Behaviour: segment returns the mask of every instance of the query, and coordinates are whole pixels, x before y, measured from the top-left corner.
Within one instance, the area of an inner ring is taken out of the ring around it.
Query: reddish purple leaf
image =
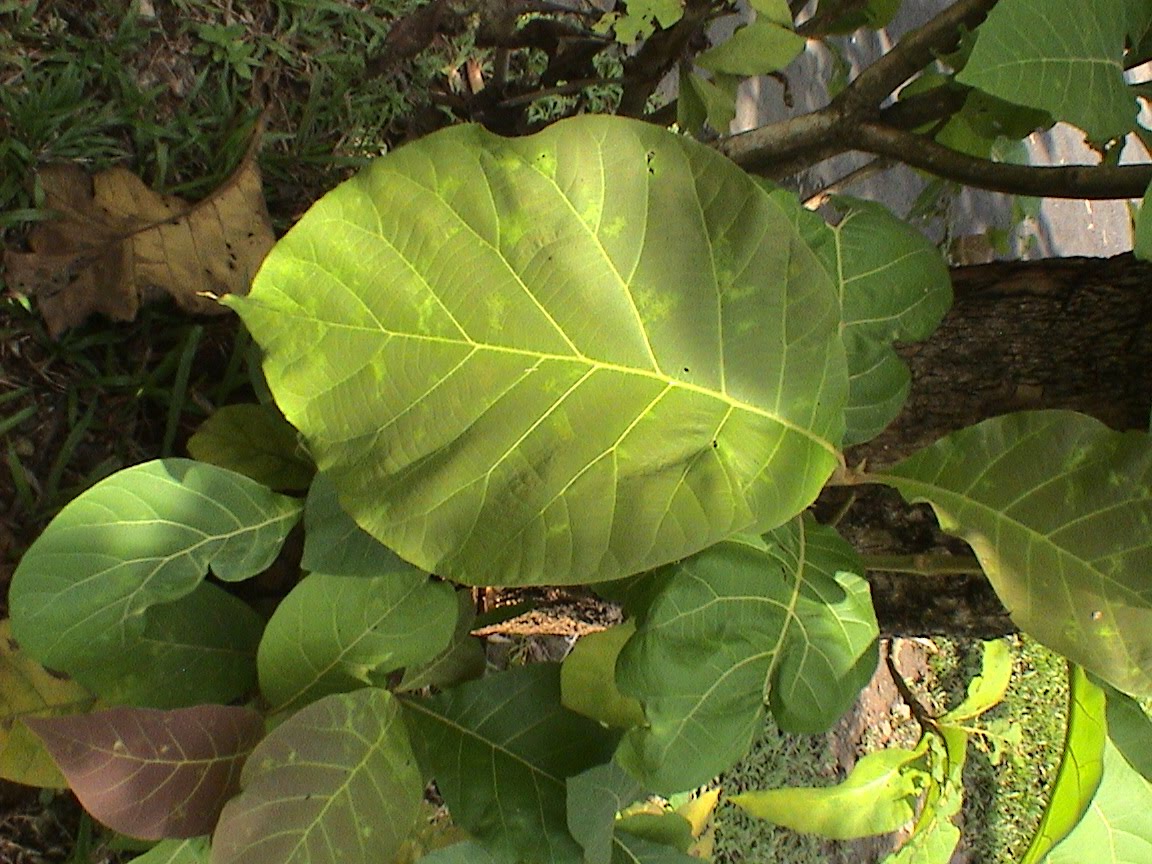
[[[211,833],[224,803],[236,793],[242,764],[265,732],[261,715],[246,708],[204,705],[172,710],[121,707],[85,715],[24,719],[26,723],[42,740],[83,806],[93,817],[122,834],[144,839],[185,838]]]

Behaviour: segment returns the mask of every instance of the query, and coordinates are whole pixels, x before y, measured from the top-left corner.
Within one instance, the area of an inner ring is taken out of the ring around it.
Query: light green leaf
[[[939,734],[932,733],[927,739],[929,747],[929,760],[933,763],[927,793],[912,836],[894,853],[884,858],[882,864],[949,864],[962,834],[953,820],[962,808],[964,792],[963,771],[967,753],[968,733],[951,725],[939,728]]]
[[[791,27],[793,23],[793,17],[787,0],[750,0],[749,4],[758,17],[770,22],[784,26]]]
[[[1111,741],[1106,741],[1103,752],[1103,777],[1087,811],[1072,831],[1052,851],[1044,860],[1044,864],[1144,864],[1152,860],[1152,784],[1131,767]]]
[[[297,708],[331,693],[344,692],[368,685],[385,686],[390,672],[430,660],[449,645],[457,618],[457,602],[450,584],[432,581],[430,576],[396,558],[390,571],[376,576],[335,576],[319,573],[309,574],[284,598],[269,621],[257,655],[260,687],[273,713]]]
[[[689,822],[682,816],[671,811],[657,812],[642,811],[624,815],[616,821],[617,836],[621,832],[644,839],[656,844],[674,848],[684,852],[688,851],[694,840]]]
[[[418,690],[425,687],[447,687],[481,676],[486,669],[486,658],[482,640],[471,635],[476,617],[475,603],[470,590],[456,591],[457,611],[456,624],[449,645],[438,655],[426,663],[412,666],[406,669],[402,679],[395,689],[402,692]]]
[[[1109,739],[1134,769],[1146,779],[1152,781],[1152,721],[1137,701],[1107,685],[1102,685],[1106,695],[1106,716]]]
[[[902,827],[915,818],[917,802],[927,786],[929,775],[916,764],[924,758],[925,746],[914,750],[893,748],[866,754],[854,767],[843,783],[829,787],[798,787],[750,792],[732,796],[730,800],[751,815],[794,830],[836,839],[850,839],[892,832]]]
[[[645,788],[613,761],[596,766],[567,779],[567,825],[572,836],[583,847],[585,864],[609,864],[613,854],[613,837],[616,814],[645,795]]]
[[[613,848],[612,864],[699,864],[700,859],[692,856],[672,847],[652,842],[643,838],[621,833],[617,838]]]
[[[649,725],[627,732],[617,757],[626,769],[664,795],[700,785],[741,758],[762,726],[766,697],[780,726],[788,731],[822,732],[844,712],[874,671],[877,628],[867,583],[855,573],[863,572],[851,549],[832,529],[801,517],[763,538],[733,538],[668,568],[662,574],[663,584],[616,663],[619,689],[643,702]]]
[[[214,412],[187,441],[188,452],[195,459],[237,472],[273,489],[288,490],[307,490],[316,470],[300,446],[296,430],[284,419],[273,405],[240,404],[225,406]]]
[[[735,31],[731,37],[717,46],[701,53],[695,58],[698,65],[714,72],[745,76],[760,75],[778,71],[786,67],[804,50],[806,39],[787,27],[758,16],[751,22]]]
[[[182,840],[164,840],[158,843],[147,852],[131,860],[130,864],[209,864],[210,858],[210,849],[207,837],[199,837]]]
[[[539,664],[468,682],[427,700],[404,699],[405,712],[415,749],[427,773],[434,778],[455,823],[467,830],[499,859],[557,862],[580,861],[582,852],[567,828],[566,779],[608,760],[615,739],[596,724],[561,707],[559,667]]]
[[[909,502],[930,502],[944,530],[968,541],[1015,624],[1038,640],[1128,693],[1152,695],[1152,602],[1152,438],[1144,432],[1116,433],[1090,417],[1066,411],[1041,411],[1005,415],[952,434],[887,471],[872,476],[897,488]]]
[[[1001,0],[989,13],[985,22],[978,28],[976,44],[964,69],[958,75],[956,80],[1007,101],[1043,110],[1084,130],[1093,141],[1104,142],[1124,135],[1135,127],[1137,105],[1124,80],[1124,49],[1127,24],[1126,0],[1097,0],[1089,4],[1078,0]]]
[[[158,707],[232,700],[252,686],[255,669],[254,647],[263,623],[250,608],[215,586],[202,583],[210,566],[216,576],[229,582],[249,578],[270,566],[300,512],[300,502],[277,494],[243,476],[218,467],[179,459],[154,461],[121,471],[98,483],[67,505],[26,553],[14,575],[9,598],[14,636],[29,654],[48,667],[67,673],[87,688],[111,701]]]
[[[716,84],[684,68],[680,75],[680,93],[678,101],[678,123],[682,129],[695,135],[700,133],[705,123],[716,133],[725,134],[729,129],[736,112],[734,96]]]
[[[1083,669],[1073,666],[1069,676],[1069,718],[1061,763],[1051,790],[1048,803],[1032,841],[1020,864],[1036,864],[1044,859],[1050,850],[1075,827],[1091,804],[1101,780],[1106,739],[1106,704],[1104,691],[1089,680]]]
[[[637,701],[620,693],[615,683],[615,669],[617,658],[624,645],[635,632],[635,622],[628,622],[605,630],[587,634],[580,638],[562,664],[561,671],[562,701],[568,709],[610,726],[626,728],[643,724],[645,720],[643,709]]]
[[[1152,260],[1152,185],[1150,185],[1144,196],[1135,220],[1134,233],[1134,253],[1137,258],[1147,261]]]
[[[967,690],[967,695],[962,703],[938,718],[939,723],[946,725],[951,724],[962,724],[981,715],[1001,702],[1007,690],[1013,671],[1013,657],[1006,640],[984,641],[983,648],[981,673],[970,681]]]
[[[296,713],[270,733],[248,758],[241,776],[242,792],[225,806],[213,837],[212,864],[379,864],[391,860],[414,825],[425,786],[414,759],[396,700],[385,690],[366,688],[351,693],[328,696]]]
[[[614,117],[588,116],[562,121],[531,137],[503,139],[472,125],[443,130],[389,154],[320,200],[268,256],[249,296],[229,298],[263,348],[269,385],[357,524],[421,568],[469,584],[574,584],[620,578],[684,557],[740,530],[769,530],[810,504],[836,464],[846,380],[836,298],[826,274],[775,204],[736,166],[702,145],[648,124]]]

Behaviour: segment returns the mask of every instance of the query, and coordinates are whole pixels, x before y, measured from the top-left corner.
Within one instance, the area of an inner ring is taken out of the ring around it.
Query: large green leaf
[[[581,849],[567,829],[566,779],[608,760],[616,738],[594,723],[561,707],[558,667],[539,664],[466,683],[426,700],[405,700],[405,712],[419,759],[429,774],[433,776],[455,822],[491,849],[499,860],[527,860],[544,864],[581,861]]]
[[[1087,132],[1091,139],[1102,142],[1124,135],[1135,127],[1137,108],[1133,93],[1129,92],[1124,77],[1124,48],[1129,19],[1126,0],[1095,0],[1089,4],[1078,0],[1000,0],[977,31],[977,42],[958,80],[1007,101],[1047,111],[1053,118],[1070,122]]]
[[[1091,804],[1101,781],[1106,740],[1106,703],[1104,691],[1090,680],[1080,667],[1072,667],[1069,676],[1069,717],[1061,762],[1046,807],[1031,843],[1022,859],[1022,864],[1033,864],[1046,860],[1047,853],[1077,825]]]
[[[1152,860],[1152,784],[1129,764],[1111,741],[1106,741],[1103,753],[1103,777],[1090,807],[1076,826],[1052,851],[1044,860],[1044,864],[1144,864]]]
[[[48,667],[65,672],[106,700],[163,707],[213,701],[226,702],[240,695],[254,683],[255,647],[263,624],[251,609],[204,579],[209,567],[218,578],[235,582],[267,569],[300,514],[300,502],[277,494],[247,478],[219,467],[178,459],[153,461],[117,473],[92,487],[64,508],[27,552],[14,575],[9,598],[14,636],[29,654]]]
[[[1043,411],[1006,415],[953,434],[873,478],[898,488],[907,500],[930,502],[944,530],[963,538],[973,547],[986,574],[1018,626],[1042,642],[1128,693],[1152,695],[1152,438],[1144,432],[1116,433],[1092,418],[1066,411]]]
[[[798,732],[824,731],[845,711],[875,669],[877,627],[867,584],[852,549],[830,528],[800,517],[763,538],[736,537],[667,568],[662,588],[638,622],[637,633],[624,648],[616,664],[619,689],[643,702],[648,724],[626,733],[617,758],[636,776],[662,794],[697,787],[741,758],[762,725],[766,697],[781,728]]]
[[[242,792],[225,806],[213,837],[212,864],[378,864],[391,861],[414,825],[425,786],[413,756],[397,703],[387,691],[366,687],[352,693],[327,696],[290,717],[259,744],[247,761],[241,775]]]
[[[457,617],[457,604],[451,585],[436,581],[397,558],[391,572],[376,576],[335,576],[319,573],[309,574],[284,598],[268,624],[258,652],[258,670],[261,689],[274,712],[298,708],[322,696],[351,690],[367,685],[386,686],[389,672],[430,660],[446,647],[452,637]]]
[[[915,818],[917,803],[929,781],[929,775],[918,765],[926,754],[925,746],[914,750],[894,748],[869,753],[858,762],[843,783],[828,787],[796,787],[741,793],[730,798],[734,803],[752,815],[792,829],[835,839],[851,839],[896,831]]]
[[[230,299],[265,351],[265,371],[278,403],[339,490],[341,503],[359,524],[413,564],[468,584],[582,583],[622,577],[684,557],[740,530],[767,530],[786,521],[811,502],[835,466],[843,427],[846,375],[836,297],[825,272],[777,205],[743,172],[708,148],[651,125],[619,118],[586,116],[563,121],[532,137],[504,140],[471,125],[443,130],[384,157],[319,201],[269,255],[248,297]]]

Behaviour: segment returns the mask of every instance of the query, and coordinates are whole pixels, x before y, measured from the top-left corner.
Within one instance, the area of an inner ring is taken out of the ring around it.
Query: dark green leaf
[[[1104,684],[1106,696],[1108,737],[1134,770],[1141,774],[1147,780],[1152,780],[1152,721],[1141,707],[1139,703],[1109,686]]]
[[[567,780],[567,823],[570,833],[583,848],[586,864],[609,864],[613,854],[613,841],[616,813],[645,796],[645,788],[613,761],[589,769]]]
[[[471,635],[477,617],[473,598],[469,590],[456,591],[457,611],[456,625],[449,645],[436,657],[424,664],[409,667],[397,687],[397,691],[412,691],[427,687],[448,687],[480,676],[485,672],[486,658],[482,640]]]
[[[615,667],[620,650],[635,632],[634,622],[626,623],[603,631],[590,633],[580,638],[562,664],[561,673],[563,704],[571,710],[610,726],[625,728],[644,724],[644,713],[638,701],[621,694],[615,683]]]
[[[248,298],[230,298],[265,351],[268,381],[281,407],[339,490],[341,503],[360,525],[424,570],[470,584],[582,583],[624,577],[683,557],[744,529],[769,530],[810,504],[837,463],[846,379],[836,298],[826,273],[788,224],[788,219],[743,171],[704,146],[646,123],[587,115],[558,123],[535,136],[507,140],[470,125],[444,130],[397,150],[324,197],[270,253]]]
[[[695,59],[700,66],[715,72],[745,76],[760,75],[778,71],[789,65],[803,50],[807,40],[787,27],[758,16],[753,21],[737,30],[731,37],[715,47],[699,54]]]

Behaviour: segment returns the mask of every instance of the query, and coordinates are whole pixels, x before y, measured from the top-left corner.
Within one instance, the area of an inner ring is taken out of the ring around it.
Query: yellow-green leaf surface
[[[209,864],[210,856],[210,850],[208,841],[206,837],[201,837],[182,840],[164,840],[142,855],[131,860],[130,864]]]
[[[41,740],[24,725],[23,718],[51,716],[81,712],[91,708],[95,700],[88,692],[73,681],[51,673],[26,655],[11,637],[9,620],[0,620],[0,778],[25,785],[58,788],[64,788],[67,783],[46,751]]]
[[[269,387],[357,523],[418,567],[469,584],[587,583],[626,576],[684,557],[738,531],[777,527],[807,506],[835,467],[842,433],[846,378],[837,300],[829,278],[782,211],[746,174],[705,146],[642,122],[588,115],[563,121],[534,136],[504,140],[471,125],[444,130],[391,153],[321,199],[270,253],[248,297],[229,299],[264,350]]]
[[[213,835],[211,864],[379,864],[391,861],[415,825],[424,788],[395,699],[385,690],[366,688],[350,693],[327,696],[290,717],[266,737],[250,755],[241,775],[241,793],[226,805]]]
[[[762,727],[766,700],[778,724],[787,731],[811,733],[826,730],[848,707],[875,670],[877,627],[868,586],[852,549],[830,528],[800,517],[762,538],[736,537],[656,574],[663,583],[638,622],[636,635],[625,645],[615,666],[620,691],[641,701],[648,723],[626,732],[617,756],[622,765],[657,792],[668,794],[699,786],[741,759]]]
[[[566,803],[567,779],[608,760],[615,737],[597,724],[561,707],[558,667],[536,664],[469,682],[425,700],[404,699],[405,714],[420,763],[435,780],[453,820],[484,844],[499,861],[530,861],[542,864],[566,864],[581,861],[581,849],[569,831]]]
[[[1007,690],[1013,670],[1013,658],[1007,640],[986,641],[983,646],[981,673],[969,682],[966,697],[962,703],[938,718],[940,723],[962,725],[967,721],[976,718],[1001,702]]]
[[[784,68],[804,50],[806,39],[792,30],[790,26],[784,26],[759,15],[753,21],[737,30],[730,38],[697,56],[696,61],[700,66],[718,73],[746,76],[767,74]]]
[[[255,650],[264,621],[244,603],[205,579],[209,569],[221,580],[238,582],[269,567],[300,514],[300,503],[226,469],[179,458],[145,463],[113,474],[76,498],[59,513],[24,556],[13,577],[9,598],[13,634],[24,650],[47,667],[64,672],[107,701],[157,707],[175,707],[211,701],[227,702],[246,692],[255,681]]]
[[[214,412],[188,440],[187,449],[193,458],[235,471],[273,489],[282,490],[300,490],[308,488],[316,469],[299,444],[296,430],[288,424],[273,405],[251,404],[226,405]]]
[[[644,714],[639,702],[620,693],[615,683],[615,667],[619,652],[635,631],[634,622],[629,622],[606,630],[587,634],[579,639],[562,665],[561,676],[563,703],[569,709],[608,725],[626,728],[644,723]]]
[[[1025,632],[1127,693],[1152,696],[1152,437],[1142,432],[1114,432],[1092,418],[1064,410],[1005,415],[952,434],[873,478],[898,488],[907,500],[932,504],[944,530],[967,540],[1015,623]]]
[[[1022,859],[1022,864],[1036,864],[1043,861],[1052,848],[1071,832],[1092,804],[1103,774],[1107,727],[1105,692],[1092,682],[1080,667],[1072,667],[1069,677],[1069,717],[1061,762],[1044,812],[1031,844]]]
[[[924,756],[924,749],[910,750],[894,748],[866,754],[854,767],[844,783],[828,787],[796,787],[741,793],[729,799],[751,815],[785,827],[834,839],[851,839],[896,831],[916,816],[916,804],[928,781],[928,775],[914,764]]]
[[[1092,140],[1103,142],[1124,135],[1135,127],[1137,107],[1134,95],[1128,90],[1124,76],[1124,46],[1129,20],[1126,0],[1000,0],[977,31],[976,45],[957,80],[1013,103],[1041,109],[1086,131]]]

